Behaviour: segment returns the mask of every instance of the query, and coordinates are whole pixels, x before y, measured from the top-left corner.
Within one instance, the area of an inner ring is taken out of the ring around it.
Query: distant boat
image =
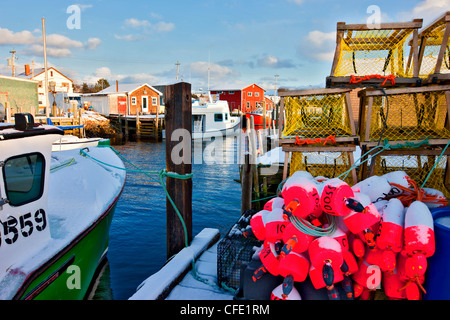
[[[80,138],[76,136],[70,135],[65,135],[57,139],[52,145],[52,151],[62,151],[74,149],[79,149],[87,147],[95,147],[101,144],[109,144],[109,139],[97,138]]]
[[[230,113],[228,103],[227,101],[223,101],[207,102],[202,104],[197,100],[192,103],[192,131],[193,133],[192,138],[194,139],[209,138],[221,135],[225,135],[234,134],[239,127],[240,121],[240,117],[231,116]]]
[[[0,299],[41,300],[80,300],[86,298],[99,268],[105,259],[108,250],[109,232],[113,214],[124,187],[126,176],[124,165],[118,156],[109,147],[90,147],[84,150],[86,155],[80,155],[80,149],[52,152],[52,144],[65,133],[55,126],[35,124],[31,114],[15,114],[15,124],[0,124],[0,160],[2,164],[0,177]]]

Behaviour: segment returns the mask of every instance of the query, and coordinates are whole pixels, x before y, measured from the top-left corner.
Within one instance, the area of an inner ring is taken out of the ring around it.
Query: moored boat
[[[15,125],[4,124],[0,126],[0,204],[0,299],[76,300],[85,298],[97,269],[106,256],[109,239],[109,230],[116,204],[122,192],[126,178],[123,163],[111,149],[106,147],[91,147],[84,151],[92,157],[113,166],[106,166],[80,154],[80,150],[76,149],[52,153],[52,143],[63,135],[63,131],[57,127],[46,125],[35,125],[32,116],[28,114],[16,114]]]
[[[198,101],[194,101],[192,105],[192,138],[195,139],[209,138],[217,136],[234,134],[239,127],[240,121],[240,117],[231,116],[229,111],[228,102],[219,100],[214,102],[207,102],[201,105]]]

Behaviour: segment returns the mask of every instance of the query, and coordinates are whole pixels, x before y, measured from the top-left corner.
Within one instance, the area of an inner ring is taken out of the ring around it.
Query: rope
[[[295,216],[291,216],[290,219],[291,223],[300,231],[306,234],[319,237],[322,236],[328,236],[333,234],[337,229],[337,216],[329,215],[324,213],[328,222],[329,227],[318,227],[312,224],[308,221],[302,218],[299,218]]]
[[[115,166],[95,158],[89,155],[85,150],[90,150],[87,148],[80,149],[80,154],[83,156],[103,165],[128,172],[145,174],[153,180],[160,183],[165,193],[167,198],[171,204],[181,222],[183,229],[184,233],[185,247],[187,248],[189,245],[187,228],[184,220],[179,210],[167,190],[164,178],[169,177],[171,178],[185,180],[193,178],[193,173],[183,175],[171,172],[167,172],[166,168],[157,171],[153,171],[143,170],[139,168],[127,159],[111,146],[108,146],[111,150],[115,152],[120,158],[124,160],[136,169],[129,169],[121,167]],[[214,284],[210,283],[208,279],[200,277],[196,270],[195,262],[195,258],[193,257],[191,265],[192,265],[192,269],[193,277],[197,280],[214,287],[217,288],[218,286]],[[158,181],[150,175],[158,175],[159,179]]]

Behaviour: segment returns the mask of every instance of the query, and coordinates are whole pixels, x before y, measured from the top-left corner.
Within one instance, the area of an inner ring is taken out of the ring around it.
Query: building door
[[[148,96],[142,96],[142,112],[147,113],[148,113]]]
[[[124,115],[126,114],[127,104],[127,98],[125,97],[118,97],[118,113],[122,115]]]

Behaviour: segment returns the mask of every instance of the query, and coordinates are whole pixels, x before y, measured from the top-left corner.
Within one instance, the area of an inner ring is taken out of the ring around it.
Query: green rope
[[[306,220],[293,216],[290,219],[291,223],[300,231],[306,234],[319,237],[322,236],[328,236],[334,234],[337,229],[338,221],[338,217],[336,216],[325,214],[328,222],[329,227],[317,227],[312,224]]]
[[[449,141],[443,150],[432,168],[426,177],[423,183],[422,182],[421,188],[423,189],[427,181],[431,175],[431,174],[437,166],[439,162],[446,150],[450,144],[450,141]]]
[[[119,156],[123,160],[134,167],[136,169],[128,169],[112,165],[95,158],[86,153],[85,149],[80,149],[80,154],[96,162],[119,170],[123,170],[128,172],[145,174],[146,175],[153,180],[160,183],[165,193],[167,198],[172,206],[181,222],[183,229],[184,233],[185,247],[187,248],[189,245],[187,228],[184,220],[180,212],[166,188],[166,184],[163,179],[167,177],[184,180],[192,179],[193,175],[192,173],[183,175],[171,172],[167,172],[165,169],[154,171],[143,170],[138,167],[127,159],[111,146],[107,146]],[[195,262],[195,258],[194,256],[191,263],[192,269],[193,277],[197,280],[206,284],[215,287],[219,287],[216,285],[211,283],[208,279],[200,277],[197,272]],[[158,175],[159,179],[158,181],[150,175]]]

